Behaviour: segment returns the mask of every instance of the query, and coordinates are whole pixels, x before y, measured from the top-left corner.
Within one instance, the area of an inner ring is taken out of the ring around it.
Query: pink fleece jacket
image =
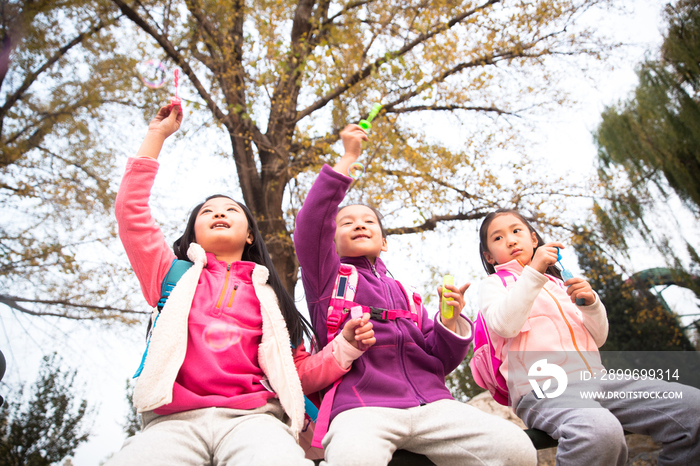
[[[154,410],[159,415],[206,407],[224,407],[240,409],[250,409],[264,405],[275,394],[266,388],[265,375],[259,364],[258,351],[262,336],[262,321],[259,302],[250,278],[255,264],[242,261],[229,264],[217,260],[213,254],[207,253],[207,263],[200,276],[189,314],[186,356],[181,366],[174,384],[172,402]],[[154,307],[160,297],[161,284],[176,257],[152,217],[148,203],[150,193],[159,165],[157,161],[146,157],[129,159],[116,201],[115,212],[119,226],[119,234],[133,268],[138,278],[145,298]],[[313,393],[330,384],[347,372],[352,361],[361,354],[342,337],[335,340],[332,349],[310,356],[300,344],[292,352],[304,393]]]

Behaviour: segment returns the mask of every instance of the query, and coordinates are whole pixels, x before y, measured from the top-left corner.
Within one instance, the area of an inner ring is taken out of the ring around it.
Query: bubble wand
[[[377,103],[373,105],[373,106],[366,120],[360,120],[359,125],[363,130],[368,131],[372,128],[371,121],[376,117],[383,107],[381,104]],[[353,162],[348,168],[348,175],[355,180],[359,179],[363,175],[365,171],[364,165],[358,162]]]
[[[360,120],[359,126],[366,131],[370,130],[372,126],[371,121],[376,117],[383,107],[381,104],[377,103],[373,105],[373,106],[366,120]]]
[[[174,72],[174,76],[175,94],[171,99],[171,105],[170,103],[171,108],[177,106],[181,107],[181,97],[180,99],[178,95],[179,77],[179,69],[175,69]]]
[[[560,253],[560,249],[557,247],[557,262],[561,269],[561,275],[564,282],[568,281],[570,279],[574,278],[574,276],[569,270],[565,269],[561,262],[562,257]],[[585,298],[576,298],[576,305],[580,306],[585,304]]]
[[[446,292],[452,292],[448,288],[447,290],[446,285],[454,285],[454,277],[450,275],[445,275],[443,278],[442,294],[441,307],[441,313],[444,318],[449,319],[453,318],[454,312],[454,307],[447,305],[448,298],[444,297]]]

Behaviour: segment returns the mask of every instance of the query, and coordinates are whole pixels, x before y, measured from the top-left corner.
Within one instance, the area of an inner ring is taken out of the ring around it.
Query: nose
[[[507,244],[509,247],[517,244],[517,240],[513,237],[508,237],[507,240]]]
[[[226,216],[224,212],[222,212],[214,214],[213,218],[226,218]]]

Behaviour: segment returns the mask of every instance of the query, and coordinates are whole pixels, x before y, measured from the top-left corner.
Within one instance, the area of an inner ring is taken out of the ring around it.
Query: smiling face
[[[249,228],[248,221],[242,208],[234,201],[225,197],[216,197],[205,202],[199,211],[195,220],[194,227],[195,241],[207,252],[214,253],[218,260],[223,260],[229,263],[240,260],[246,243],[252,244],[253,236]]]
[[[516,216],[511,214],[500,214],[493,219],[488,227],[486,242],[486,251],[483,253],[488,263],[493,265],[502,264],[517,259],[524,265],[530,264],[534,250],[537,246],[538,242],[536,234],[530,231],[523,221]]]
[[[387,251],[386,239],[382,235],[381,227],[376,214],[371,208],[363,205],[350,205],[340,210],[336,218],[336,231],[334,240],[339,257],[356,257],[365,256],[373,263],[382,251]]]

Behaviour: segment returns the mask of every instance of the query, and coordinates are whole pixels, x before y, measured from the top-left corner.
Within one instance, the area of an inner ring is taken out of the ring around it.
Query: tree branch
[[[24,298],[0,294],[0,303],[24,313],[36,316],[49,316],[66,318],[76,320],[93,320],[108,319],[114,316],[109,315],[83,316],[75,316],[59,313],[43,312],[33,311],[19,304],[20,303],[32,303],[56,306],[63,306],[81,309],[105,311],[116,312],[124,314],[133,314],[148,315],[151,311],[139,311],[128,309],[122,309],[109,306],[98,306],[72,303],[65,300],[45,300]]]
[[[462,213],[451,215],[436,215],[427,220],[423,224],[413,227],[404,227],[387,229],[387,235],[399,235],[424,232],[425,231],[431,231],[435,229],[440,222],[470,220],[477,220],[485,217],[488,213],[488,211],[478,211],[471,213]]]
[[[394,52],[387,53],[367,66],[348,77],[345,82],[338,86],[329,93],[309,106],[297,114],[296,120],[297,122],[319,109],[323,107],[333,100],[358,83],[370,76],[374,70],[379,68],[384,64],[396,58],[404,55],[427,40],[452,27],[479,11],[488,7],[496,3],[500,3],[500,0],[489,0],[483,4],[456,16],[447,22],[439,25],[432,31],[420,34],[415,39]]]
[[[72,40],[62,47],[41,66],[35,71],[28,74],[21,85],[12,95],[8,96],[4,104],[0,109],[0,135],[2,130],[2,122],[7,112],[22,96],[38,77],[42,73],[54,64],[66,54],[70,50],[77,45],[81,43],[88,37],[94,34],[108,25],[117,21],[120,18],[118,17],[108,22],[100,22],[87,31],[81,33]]]

